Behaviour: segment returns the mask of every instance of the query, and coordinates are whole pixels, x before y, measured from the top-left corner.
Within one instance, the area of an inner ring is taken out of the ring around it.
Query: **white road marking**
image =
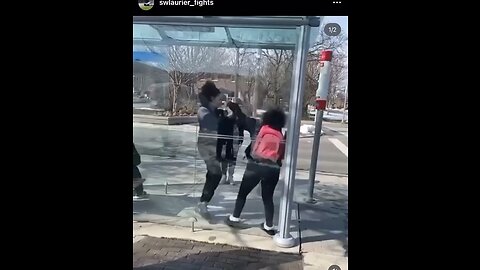
[[[339,140],[335,138],[328,138],[330,142],[331,142],[345,155],[348,159],[348,147]]]
[[[328,127],[323,127],[330,130],[341,134],[347,137],[348,139],[348,132],[345,132],[339,131],[335,129]]]

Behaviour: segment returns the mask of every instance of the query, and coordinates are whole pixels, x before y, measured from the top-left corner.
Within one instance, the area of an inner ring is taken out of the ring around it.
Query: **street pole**
[[[290,234],[291,208],[293,201],[294,187],[296,175],[297,158],[300,132],[300,126],[302,114],[302,104],[304,92],[306,61],[309,46],[310,26],[301,26],[299,38],[295,52],[294,73],[292,76],[292,91],[290,92],[289,115],[289,119],[287,125],[287,130],[288,134],[286,140],[287,146],[284,165],[285,169],[284,173],[283,192],[280,203],[278,229],[278,233],[274,237],[274,241],[277,246],[286,248],[293,247],[297,240]]]
[[[317,166],[318,154],[319,147],[321,135],[321,130],[324,110],[317,110],[315,117],[315,128],[314,135],[313,148],[311,158],[311,162],[309,174],[309,184],[308,197],[306,201],[306,202],[311,203],[315,203],[315,200],[313,198],[313,193]]]
[[[133,94],[135,94],[135,76],[133,73]]]
[[[341,123],[344,123],[345,121],[346,106],[347,102],[348,94],[348,83],[347,81],[347,86],[345,88],[344,102],[343,111],[342,119]]]
[[[328,94],[328,90],[330,85],[331,61],[332,57],[332,50],[325,50],[321,52],[320,63],[320,69],[319,82],[316,94],[316,108],[317,110],[315,118],[315,128],[314,139],[312,149],[311,163],[310,167],[309,176],[309,184],[308,197],[306,200],[307,203],[315,203],[315,200],[313,199],[313,195],[317,165],[318,156],[322,126],[323,113],[326,108]]]
[[[260,81],[260,64],[262,49],[259,48],[256,55],[256,74],[254,90],[253,96],[252,113],[252,117],[256,117],[257,116],[258,102],[258,95],[260,84],[259,79]]]
[[[239,59],[239,48],[236,48],[236,65],[235,82],[235,98],[239,98],[239,81],[238,83],[239,75],[240,64]]]

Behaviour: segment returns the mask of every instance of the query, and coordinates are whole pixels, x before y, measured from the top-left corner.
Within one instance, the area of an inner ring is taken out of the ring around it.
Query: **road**
[[[151,184],[164,184],[166,180],[170,183],[194,183],[204,181],[205,165],[197,153],[196,144],[196,126],[190,125],[169,126],[139,123],[133,123],[134,141],[139,152],[142,156],[142,163],[140,167],[143,177],[147,178]],[[348,174],[348,127],[339,123],[325,123],[323,129],[325,134],[321,139],[317,171],[339,174]],[[308,170],[310,166],[311,152],[313,136],[300,138],[297,166],[298,170]],[[235,178],[239,182],[247,161],[243,159],[244,148],[250,143],[247,137],[239,153]]]
[[[317,171],[339,174],[348,174],[348,126],[340,123],[324,122],[322,126],[325,133],[321,138],[320,142],[318,159],[317,164]],[[311,161],[313,140],[313,136],[306,137],[302,136],[300,139],[297,163],[297,169],[304,170],[309,170]],[[313,125],[313,121],[309,123]]]

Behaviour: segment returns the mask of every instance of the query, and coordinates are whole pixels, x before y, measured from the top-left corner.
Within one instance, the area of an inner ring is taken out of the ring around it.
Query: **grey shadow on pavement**
[[[314,197],[317,203],[311,204],[304,201],[307,196],[308,187],[308,179],[298,179],[295,188],[295,208],[298,204],[300,211],[300,226],[302,233],[302,243],[317,242],[332,240],[340,241],[345,252],[346,257],[348,254],[348,190],[344,187],[338,185],[315,183]],[[293,231],[298,231],[298,220],[296,216],[292,219]]]

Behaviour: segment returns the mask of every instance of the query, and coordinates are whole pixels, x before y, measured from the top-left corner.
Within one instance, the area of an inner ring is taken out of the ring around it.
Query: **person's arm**
[[[250,138],[251,140],[249,144],[245,150],[245,155],[247,158],[248,159],[253,159],[253,157],[251,155],[251,151],[253,144],[255,141],[257,133],[257,126],[258,124],[256,119],[251,117],[248,117],[246,120],[246,127],[247,131],[250,133]]]
[[[251,143],[246,147],[245,152],[245,157],[248,159],[252,159],[251,155],[251,151],[252,143]]]
[[[238,127],[239,135],[242,139],[244,136],[244,126],[243,125],[239,125]]]
[[[239,142],[240,146],[243,142],[244,134],[244,126],[242,125],[237,125],[238,130]]]
[[[243,128],[244,131],[248,131],[252,140],[255,138],[256,132],[256,121],[254,118],[248,117],[247,117],[245,121],[245,124]]]
[[[238,130],[238,138],[236,138],[237,143],[239,147],[243,144],[244,136],[245,122],[246,121],[240,122],[242,121],[237,121],[236,120],[235,125]]]
[[[287,133],[284,134],[283,139],[280,145],[279,154],[279,160],[278,158],[277,164],[281,167],[285,156],[286,146],[286,139]]]

